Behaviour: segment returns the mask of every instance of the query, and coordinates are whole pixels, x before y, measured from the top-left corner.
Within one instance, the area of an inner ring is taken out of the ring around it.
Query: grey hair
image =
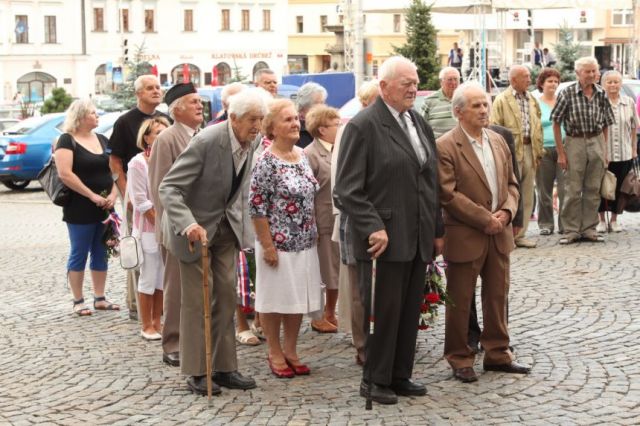
[[[242,117],[246,114],[258,109],[262,115],[266,115],[268,111],[268,105],[272,98],[266,91],[260,88],[248,88],[230,97],[228,111],[229,115],[234,115],[238,118]]]
[[[309,108],[315,103],[313,98],[316,93],[321,93],[323,98],[323,102],[326,101],[328,94],[327,90],[322,86],[316,83],[312,82],[308,82],[301,86],[297,92],[296,105],[298,111],[303,111]]]
[[[91,110],[97,109],[91,99],[84,98],[82,99],[78,99],[71,103],[66,112],[66,115],[63,126],[63,131],[69,133],[75,132],[78,128],[82,119],[84,119]]]
[[[513,65],[509,70],[508,77],[510,82],[516,75],[519,70],[524,70],[528,71],[528,68],[523,65]]]
[[[392,56],[383,62],[379,69],[378,76],[379,80],[389,81],[393,79],[396,73],[398,65],[402,64],[406,64],[410,66],[415,70],[417,70],[417,66],[410,60],[402,56]]]
[[[459,86],[454,92],[451,100],[452,108],[453,115],[457,117],[455,110],[458,109],[460,110],[463,109],[466,103],[466,92],[471,89],[478,89],[483,92],[485,92],[484,88],[481,84],[476,81],[467,81]]]
[[[357,92],[357,96],[360,102],[363,103],[371,98],[373,94],[379,92],[379,82],[376,78],[372,80],[366,81],[362,83]]]
[[[144,85],[144,80],[148,79],[152,79],[159,83],[158,79],[155,75],[151,74],[145,74],[147,75],[142,75],[137,78],[134,83],[134,89],[135,93],[136,93],[143,89]]]
[[[275,72],[272,70],[268,68],[262,68],[255,72],[254,77],[254,82],[259,80],[264,74],[275,75]]]
[[[168,113],[171,118],[171,119],[175,121],[175,110],[179,108],[179,109],[184,110],[185,108],[182,104],[182,99],[185,97],[183,96],[173,101],[168,107]]]
[[[621,80],[622,78],[622,76],[620,72],[616,70],[609,70],[604,73],[601,78],[601,82],[605,82],[608,77],[611,76],[618,76]]]
[[[460,76],[460,73],[457,68],[448,66],[443,68],[442,68],[440,72],[439,73],[439,77],[438,75],[439,80],[443,80],[445,78],[446,74],[450,72],[455,72],[457,75],[459,80]]]
[[[594,65],[599,68],[599,65],[596,58],[594,57],[581,57],[574,62],[574,67],[575,71],[577,71],[581,70],[584,66],[589,65]]]
[[[228,107],[228,101],[230,97],[240,92],[246,88],[246,86],[239,82],[234,82],[229,84],[228,84],[222,89],[221,94],[221,101],[224,107]]]

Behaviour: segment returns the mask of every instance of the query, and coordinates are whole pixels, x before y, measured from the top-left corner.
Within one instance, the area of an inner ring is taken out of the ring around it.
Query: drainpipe
[[[81,29],[82,33],[81,37],[82,43],[82,55],[86,55],[86,19],[85,4],[85,0],[81,0]]]

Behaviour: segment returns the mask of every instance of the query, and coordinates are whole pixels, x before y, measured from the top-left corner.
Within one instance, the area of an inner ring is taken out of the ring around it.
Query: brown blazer
[[[492,197],[484,171],[467,137],[459,124],[437,140],[439,183],[440,181],[440,197],[445,228],[445,237],[444,259],[454,262],[470,262],[481,256],[488,245],[490,236],[483,232],[491,217],[491,203]],[[507,210],[514,219],[518,206],[519,195],[517,181],[513,171],[510,152],[503,138],[493,130],[485,129],[488,135],[495,161],[498,187],[498,210]],[[514,249],[514,240],[510,223],[502,232],[494,236],[497,249],[502,254],[508,254]]]
[[[315,197],[315,212],[317,229],[319,234],[331,234],[333,230],[334,220],[331,187],[331,152],[326,150],[322,144],[318,139],[314,139],[314,141],[304,149],[314,175],[320,186],[320,188]]]

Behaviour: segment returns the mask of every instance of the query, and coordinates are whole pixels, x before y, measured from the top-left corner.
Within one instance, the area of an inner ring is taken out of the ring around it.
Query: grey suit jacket
[[[352,219],[354,254],[357,260],[370,260],[368,237],[373,232],[385,229],[389,238],[389,245],[379,260],[384,261],[412,261],[417,255],[424,261],[429,261],[433,254],[433,239],[445,234],[439,205],[437,163],[434,134],[421,116],[411,110],[410,114],[427,154],[427,161],[421,165],[409,139],[380,96],[375,103],[357,114],[346,126],[342,137],[334,193],[334,200],[338,208]]]
[[[158,138],[153,144],[148,164],[150,189],[151,199],[156,212],[156,238],[158,243],[162,243],[163,239],[161,221],[162,223],[163,209],[159,195],[159,186],[165,176],[177,158],[186,148],[191,138],[185,127],[177,122],[159,134]]]
[[[241,192],[242,182],[233,197],[229,198],[234,174],[231,143],[228,122],[223,122],[204,129],[193,138],[187,148],[178,158],[160,185],[159,193],[164,212],[162,221],[163,231],[163,243],[179,260],[189,263],[200,259],[200,250],[196,250],[192,254],[188,249],[188,239],[182,233],[191,223],[197,223],[206,229],[209,242],[211,242],[223,217],[227,217],[239,241],[242,236],[242,222],[237,220],[237,215],[227,215],[228,211]],[[242,180],[248,179],[253,151],[253,143],[249,150],[242,176]]]

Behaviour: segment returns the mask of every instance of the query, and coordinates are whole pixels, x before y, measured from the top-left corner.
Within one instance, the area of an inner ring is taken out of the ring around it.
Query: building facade
[[[287,33],[281,24],[288,13],[285,0],[234,0],[215,2],[203,0],[100,0],[0,1],[0,26],[3,32],[0,42],[0,63],[1,99],[9,101],[19,90],[25,100],[40,101],[55,87],[63,87],[74,96],[79,97],[108,93],[127,76],[126,61],[138,53],[150,63],[164,85],[170,85],[188,79],[198,86],[225,84],[234,78],[250,81],[258,68],[270,67],[280,76],[287,70]]]

